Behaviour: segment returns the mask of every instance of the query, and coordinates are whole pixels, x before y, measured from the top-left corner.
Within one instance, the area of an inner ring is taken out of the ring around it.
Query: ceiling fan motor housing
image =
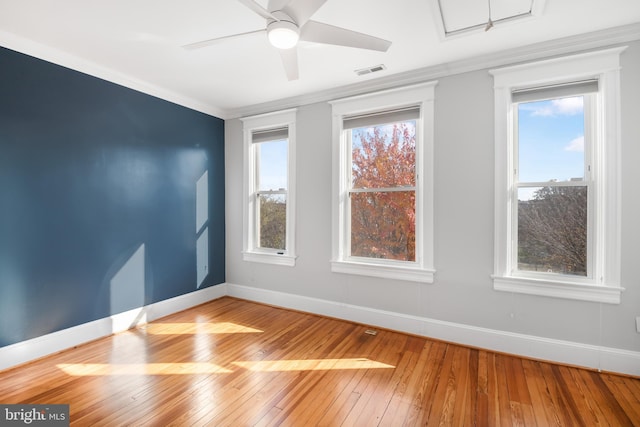
[[[268,39],[273,46],[280,49],[288,49],[296,46],[299,38],[299,27],[289,15],[281,11],[275,11],[271,14],[279,20],[268,20],[267,29]]]

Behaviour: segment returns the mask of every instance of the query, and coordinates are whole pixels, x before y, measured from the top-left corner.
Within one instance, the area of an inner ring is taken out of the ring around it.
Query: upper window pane
[[[287,151],[288,141],[284,140],[270,141],[257,143],[255,144],[258,174],[258,191],[265,191],[287,189],[287,167],[288,155]]]
[[[416,122],[415,120],[397,123],[352,129],[351,133],[352,155],[352,188],[388,188],[404,186],[415,187]]]
[[[584,146],[585,139],[584,100],[584,96],[576,96],[548,100],[522,103],[518,104],[518,148],[519,182],[539,182],[584,180],[585,161]]]

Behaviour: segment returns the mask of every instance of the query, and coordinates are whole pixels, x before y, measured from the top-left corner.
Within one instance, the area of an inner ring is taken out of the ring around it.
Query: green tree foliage
[[[534,197],[530,200],[519,202],[518,210],[518,260],[520,269],[550,271],[566,274],[586,275],[587,267],[587,187],[550,186],[542,188],[534,193]]]
[[[382,191],[351,193],[351,255],[357,256],[411,261],[415,261],[415,190],[409,189],[405,191]],[[415,158],[416,152],[415,121],[387,126],[374,127],[371,132],[358,132],[359,138],[353,142],[352,161],[352,179],[354,189],[377,189],[415,186]]]
[[[260,247],[264,248],[279,249],[283,250],[286,249],[286,200],[283,195],[262,195],[259,197],[260,201]]]

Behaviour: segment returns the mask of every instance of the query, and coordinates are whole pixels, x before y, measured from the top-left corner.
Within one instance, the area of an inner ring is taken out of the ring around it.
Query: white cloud
[[[579,114],[583,112],[583,97],[573,97],[569,98],[565,98],[553,100],[552,104],[557,113],[561,115],[574,115]]]
[[[550,105],[544,105],[546,106],[542,106],[530,109],[532,117],[533,116],[540,116],[545,117],[554,116],[553,109]]]
[[[564,98],[551,100],[550,102],[545,102],[544,104],[531,109],[533,116],[540,116],[549,117],[563,115],[573,115],[580,114],[584,111],[583,102],[583,97],[572,97],[568,98]]]
[[[580,152],[584,152],[584,136],[580,136],[570,141],[570,143],[563,149],[566,151]]]

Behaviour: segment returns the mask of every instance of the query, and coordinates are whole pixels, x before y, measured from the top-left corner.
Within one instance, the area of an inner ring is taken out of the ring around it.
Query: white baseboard
[[[468,346],[547,361],[636,376],[640,376],[640,352],[605,347],[508,332],[386,311],[331,301],[301,296],[228,283],[227,287],[228,295],[257,302],[346,320],[427,337]]]
[[[490,329],[399,313],[251,287],[226,283],[207,288],[84,324],[0,348],[0,370],[5,369],[152,321],[157,319],[227,295],[252,301],[341,319],[479,348],[543,360],[611,372],[640,376],[640,352],[591,345]]]
[[[206,288],[121,313],[35,338],[0,348],[0,370],[28,362],[84,343],[125,330],[221,297],[227,295],[227,284],[221,284]]]

